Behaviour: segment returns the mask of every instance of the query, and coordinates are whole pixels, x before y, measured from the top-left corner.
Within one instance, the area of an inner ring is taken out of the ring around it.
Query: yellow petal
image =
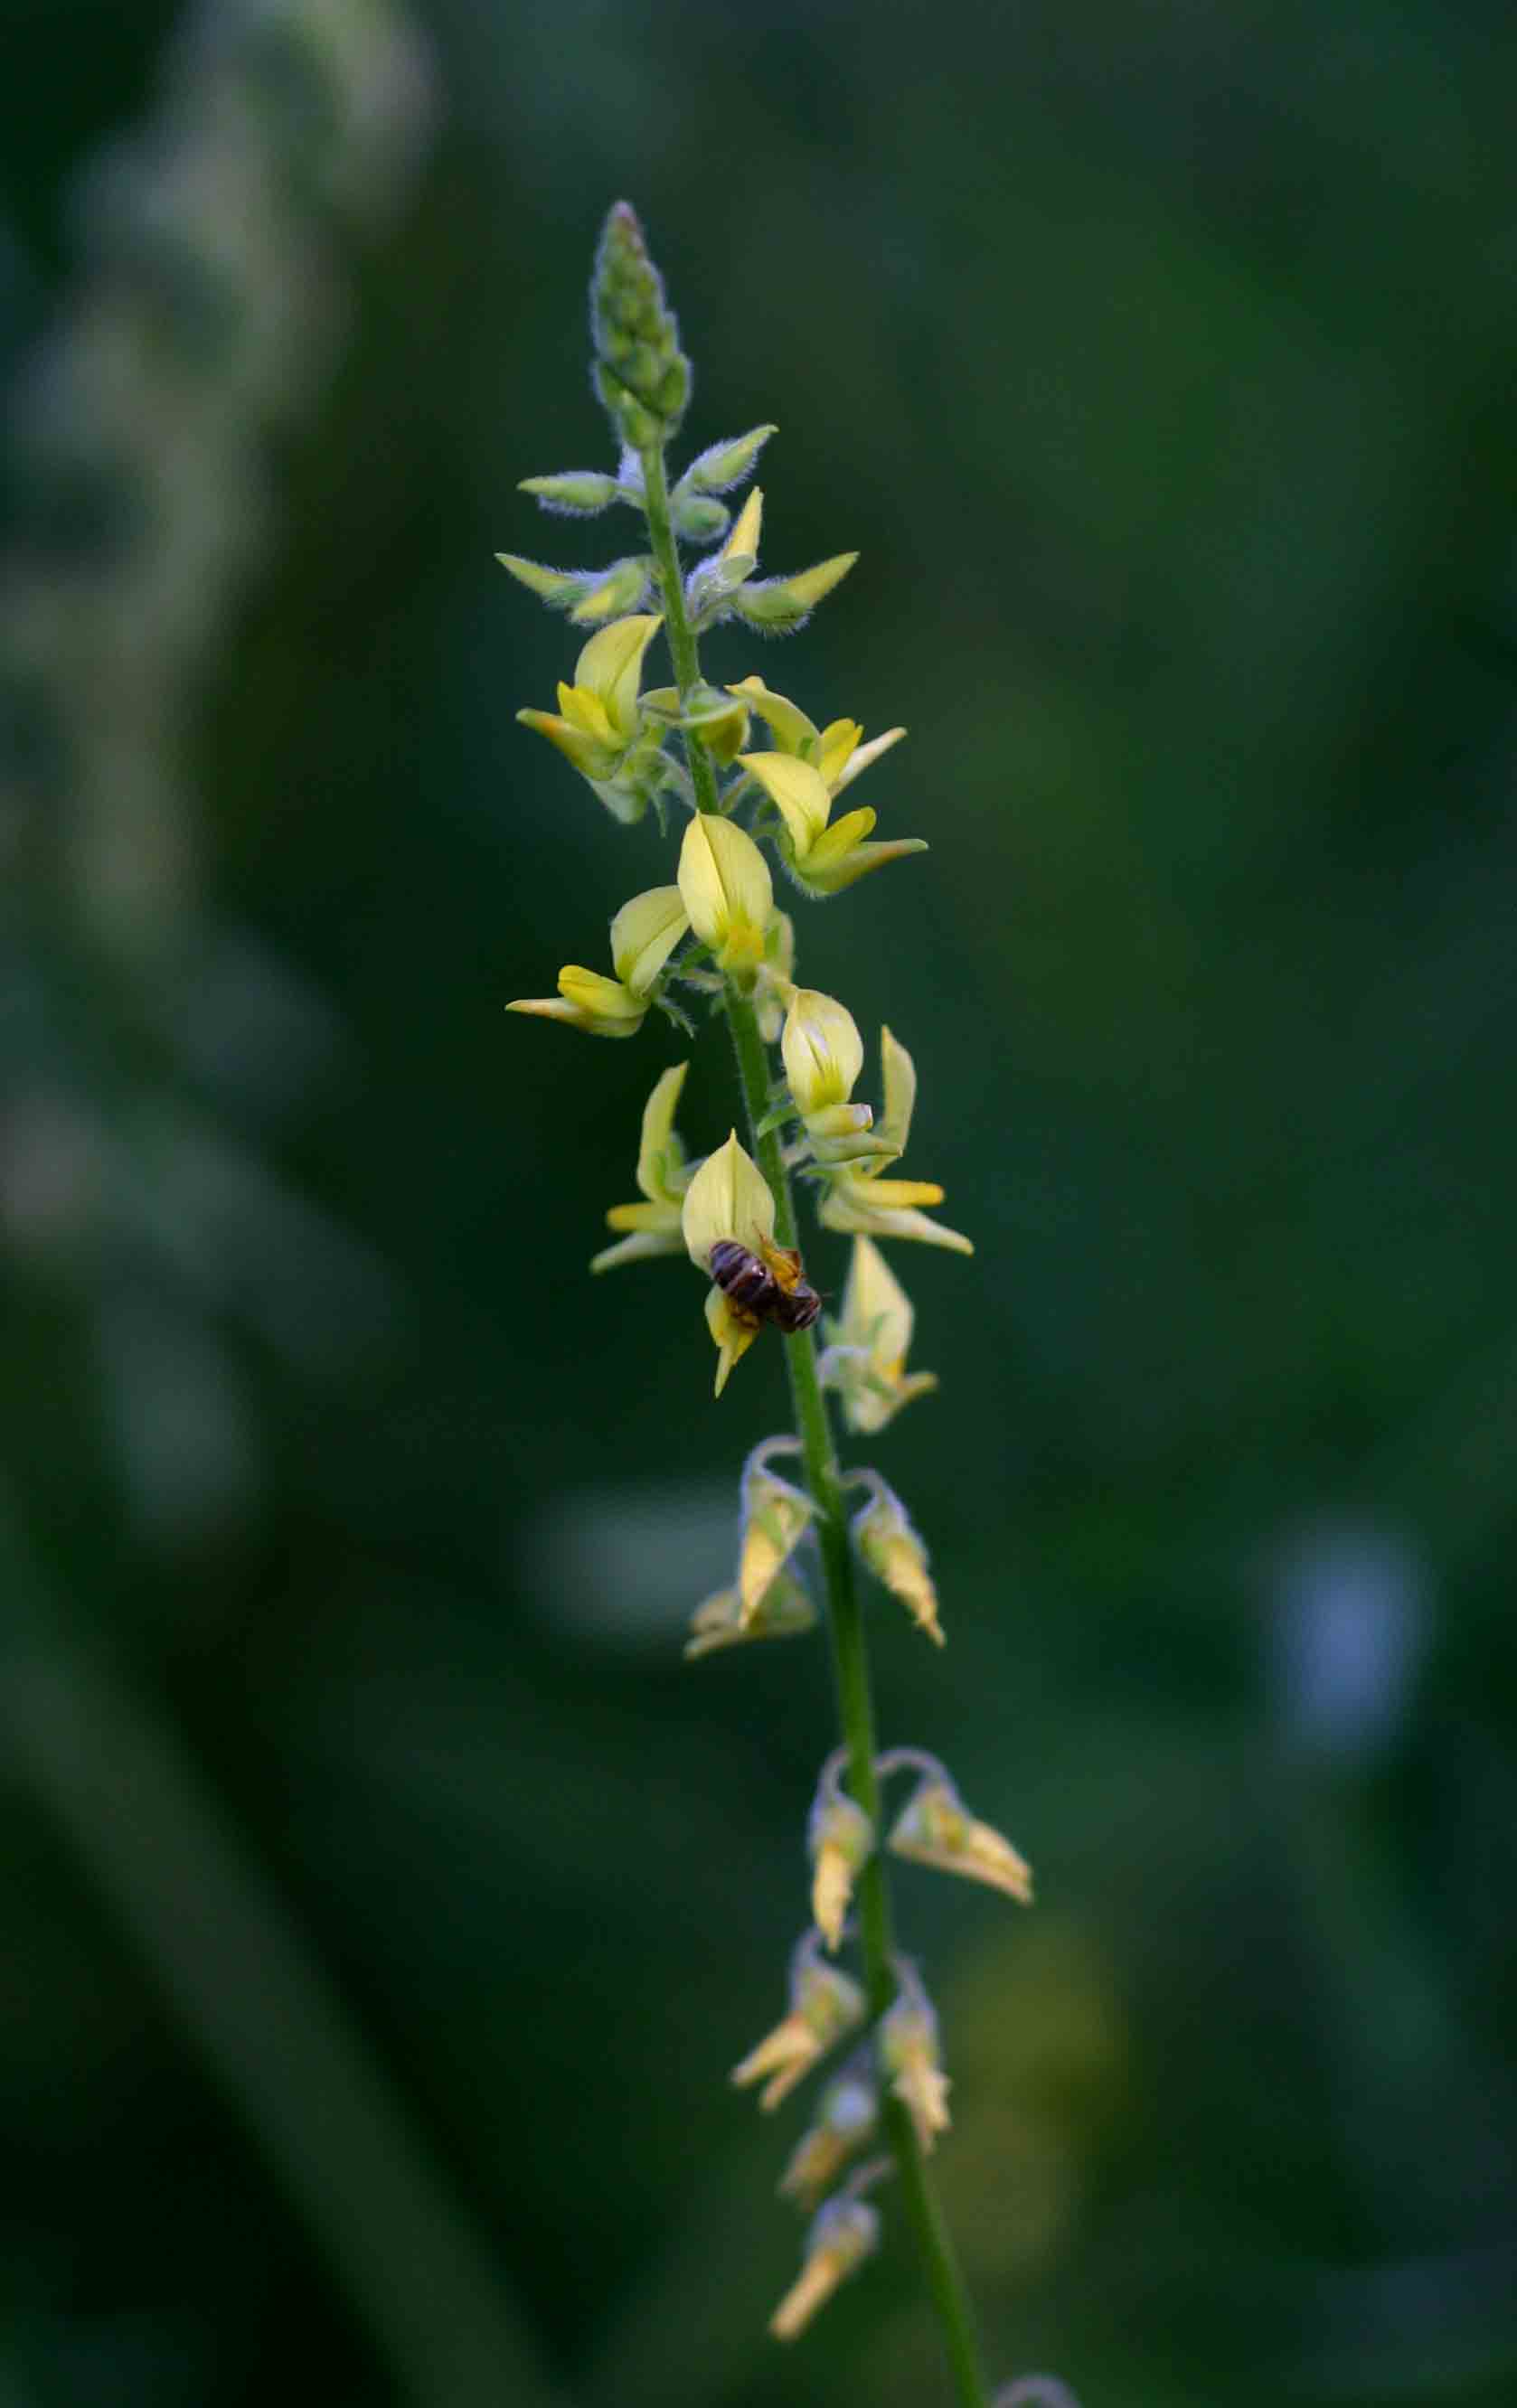
[[[662,623],[661,616],[641,614],[622,618],[601,630],[583,647],[576,666],[575,684],[599,696],[612,725],[624,739],[636,732],[637,700],[642,657]]]
[[[788,1083],[796,1107],[806,1117],[847,1102],[863,1068],[864,1046],[852,1014],[836,999],[817,990],[795,989],[782,1028],[781,1047]]]
[[[726,1143],[707,1158],[694,1174],[682,1202],[682,1228],[690,1258],[700,1269],[708,1269],[711,1248],[722,1239],[731,1240],[757,1254],[774,1237],[775,1203],[765,1178],[732,1131]]]
[[[915,1104],[917,1082],[912,1058],[886,1026],[881,1029],[880,1046],[883,1107],[877,1125],[879,1133],[889,1138],[897,1155],[906,1153]],[[919,1197],[913,1201],[941,1200]]]
[[[839,893],[863,877],[892,862],[929,849],[923,839],[897,839],[889,841],[855,843],[839,862],[823,866],[814,874],[803,874],[803,882],[823,896]]]
[[[619,738],[600,695],[590,688],[566,684],[560,681],[557,691],[560,708],[565,719],[602,744],[613,750],[620,750]]]
[[[754,967],[761,958],[773,900],[772,881],[762,853],[742,828],[714,814],[697,813],[689,821],[681,848],[678,883],[691,924],[700,939],[711,947],[723,968]]]
[[[851,753],[836,781],[835,791],[840,792],[905,737],[907,733],[905,726],[895,726],[866,743],[861,743]]]
[[[734,523],[719,556],[725,559],[747,554],[756,561],[758,555],[763,509],[763,492],[755,486],[750,493],[737,520]]]
[[[644,1196],[658,1203],[672,1201],[678,1193],[677,1177],[682,1169],[682,1154],[673,1131],[673,1121],[689,1063],[680,1063],[665,1071],[657,1081],[643,1111],[636,1180]]]
[[[519,723],[543,735],[560,750],[581,775],[593,780],[605,777],[615,763],[604,744],[567,718],[533,709],[522,709],[516,713]],[[569,689],[561,688],[561,695],[565,695]]]
[[[575,964],[561,968],[558,983],[561,995],[580,1010],[600,1019],[641,1021],[647,1009],[642,998],[633,996],[621,982]]]
[[[829,873],[869,835],[876,823],[877,815],[869,807],[859,807],[846,813],[823,833],[801,866],[807,877],[814,883],[824,872]]]
[[[610,950],[617,976],[635,995],[648,994],[668,956],[688,928],[689,922],[679,886],[663,886],[641,893],[621,908],[610,924]]]
[[[820,744],[819,732],[810,719],[791,701],[768,689],[762,679],[755,674],[728,687],[727,691],[741,699],[768,724],[784,752],[801,754],[809,745]]]
[[[840,1325],[844,1342],[866,1348],[876,1363],[900,1365],[910,1349],[915,1315],[909,1298],[879,1250],[867,1236],[855,1236]]]
[[[780,810],[798,854],[808,853],[826,826],[830,809],[830,796],[818,769],[784,752],[771,752],[738,755],[738,765],[752,774]]]
[[[758,1325],[748,1320],[735,1310],[721,1289],[713,1285],[708,1291],[705,1308],[706,1321],[720,1352],[713,1394],[720,1398],[732,1369],[758,1334]]]
[[[862,738],[863,726],[850,719],[840,719],[832,723],[821,733],[818,767],[830,792],[836,792],[843,781],[848,763]]]

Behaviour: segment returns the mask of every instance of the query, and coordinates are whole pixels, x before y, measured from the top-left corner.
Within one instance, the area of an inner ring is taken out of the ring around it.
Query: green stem
[[[827,1624],[840,1724],[848,1756],[848,1786],[878,1830],[881,1804],[874,1760],[879,1753],[865,1622],[857,1592],[844,1494],[813,1333],[809,1329],[783,1340],[807,1488],[811,1497],[827,1599]],[[980,2361],[970,2302],[914,2127],[901,2101],[886,2098],[886,2128],[929,2291],[940,2324],[961,2408],[988,2408],[989,2394]],[[754,1153],[775,1201],[777,1240],[787,1248],[796,1244],[795,1207],[779,1131],[758,1132],[768,1108],[769,1065],[751,997],[728,979],[725,1005]],[[700,680],[697,645],[686,613],[662,451],[643,454],[647,514],[673,663],[682,702]],[[857,1891],[861,1948],[870,2014],[877,2018],[888,2010],[894,1994],[893,1918],[884,1862],[878,1847],[862,1871]],[[698,734],[685,730],[685,752],[700,809],[714,811],[719,802],[713,766]]]

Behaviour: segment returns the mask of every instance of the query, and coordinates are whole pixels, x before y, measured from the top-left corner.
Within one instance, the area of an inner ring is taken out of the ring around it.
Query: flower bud
[[[814,607],[843,580],[858,558],[856,552],[834,556],[792,578],[769,580],[744,587],[732,600],[737,613],[757,629],[771,635],[796,632],[805,623]]]
[[[810,1818],[807,1842],[813,1864],[812,1918],[832,1951],[839,1945],[856,1876],[872,1854],[876,1835],[869,1815],[850,1797],[828,1783],[820,1794]]]
[[[927,1550],[910,1524],[899,1498],[878,1474],[870,1474],[873,1494],[868,1503],[852,1519],[852,1531],[863,1560],[889,1590],[907,1605],[918,1627],[940,1646],[945,1642],[939,1623],[937,1594],[929,1573]]]
[[[529,478],[520,480],[519,489],[533,495],[545,509],[563,515],[581,517],[596,516],[618,499],[620,488],[617,478],[602,472],[574,471]]]
[[[719,442],[707,448],[686,467],[675,490],[677,494],[683,489],[699,494],[725,492],[747,477],[767,439],[778,430],[773,424],[758,426],[738,438]]]
[[[597,253],[591,295],[596,389],[622,439],[637,452],[648,451],[667,440],[677,429],[690,394],[690,365],[679,349],[679,325],[665,303],[662,280],[648,254],[637,218],[628,204],[619,202],[608,215]]]
[[[671,511],[676,533],[681,539],[697,543],[712,541],[725,533],[730,522],[730,514],[724,505],[713,498],[693,494],[682,494],[677,491],[671,497]]]
[[[1027,1905],[1033,1901],[1032,1870],[1009,1841],[992,1828],[969,1816],[946,1773],[928,1773],[891,1830],[888,1843],[893,1853],[913,1861],[983,1883]]]
[[[807,2211],[814,2213],[852,2157],[868,2144],[879,2126],[879,2099],[875,2084],[863,2071],[844,2072],[823,2095],[816,2122],[805,2133],[793,2153],[778,2188],[781,2195],[793,2198]]]
[[[840,2285],[878,2245],[880,2226],[878,2213],[864,2200],[844,2199],[827,2203],[819,2214],[809,2233],[802,2272],[771,2317],[769,2330],[778,2340],[794,2341]]]

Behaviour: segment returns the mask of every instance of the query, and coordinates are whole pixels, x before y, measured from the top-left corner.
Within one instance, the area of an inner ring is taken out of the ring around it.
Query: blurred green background
[[[801,1818],[832,1727],[823,1654],[811,1642],[680,1663],[684,1617],[726,1575],[740,1455],[785,1417],[779,1348],[756,1348],[715,1412],[697,1289],[675,1263],[585,1278],[672,1031],[602,1047],[501,1013],[600,948],[614,906],[665,873],[652,826],[620,833],[513,711],[550,699],[576,641],[502,577],[491,552],[608,558],[629,529],[539,523],[516,479],[609,460],[586,374],[583,293],[600,215],[623,193],[642,210],[698,369],[686,450],[768,418],[766,569],[858,545],[861,566],[801,639],[772,652],[724,630],[708,664],[912,738],[870,781],[885,834],[925,834],[934,850],[801,921],[802,972],[912,1046],[923,1084],[909,1171],[942,1179],[976,1260],[897,1249],[940,1389],[874,1444],[936,1552],[948,1653],[877,1611],[882,1730],[937,1749],[1039,1870],[1037,1911],[905,1873],[902,1908],[941,2010],[957,2120],[937,2159],[998,2378],[1051,2366],[1094,2408],[1504,2402],[1517,2397],[1517,1770],[1512,1741],[1517,1311],[1511,1278],[1517,586],[1513,580],[1517,43],[1509,8],[1426,0],[611,7],[607,0],[7,0],[0,218],[7,565],[0,597],[5,1459],[0,1491],[1,2398],[8,2408],[247,2408],[275,2400],[537,2408],[928,2408],[947,2381],[901,2237],[789,2355],[762,2332],[798,2249],[774,2186],[802,2114],[761,2122],[724,2075],[777,2013],[802,1901]],[[728,1125],[728,1064],[705,1034],[681,1117],[697,1149]]]

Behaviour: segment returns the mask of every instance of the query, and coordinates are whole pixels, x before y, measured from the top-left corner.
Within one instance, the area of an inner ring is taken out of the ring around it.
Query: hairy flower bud
[[[520,480],[519,489],[533,495],[543,509],[562,515],[582,517],[599,515],[620,496],[617,478],[605,472],[573,471],[529,478]]]
[[[591,310],[597,392],[622,441],[642,452],[668,441],[678,429],[690,395],[690,364],[680,350],[678,323],[665,301],[662,280],[647,251],[640,224],[629,204],[615,204],[603,228],[592,285]]]

